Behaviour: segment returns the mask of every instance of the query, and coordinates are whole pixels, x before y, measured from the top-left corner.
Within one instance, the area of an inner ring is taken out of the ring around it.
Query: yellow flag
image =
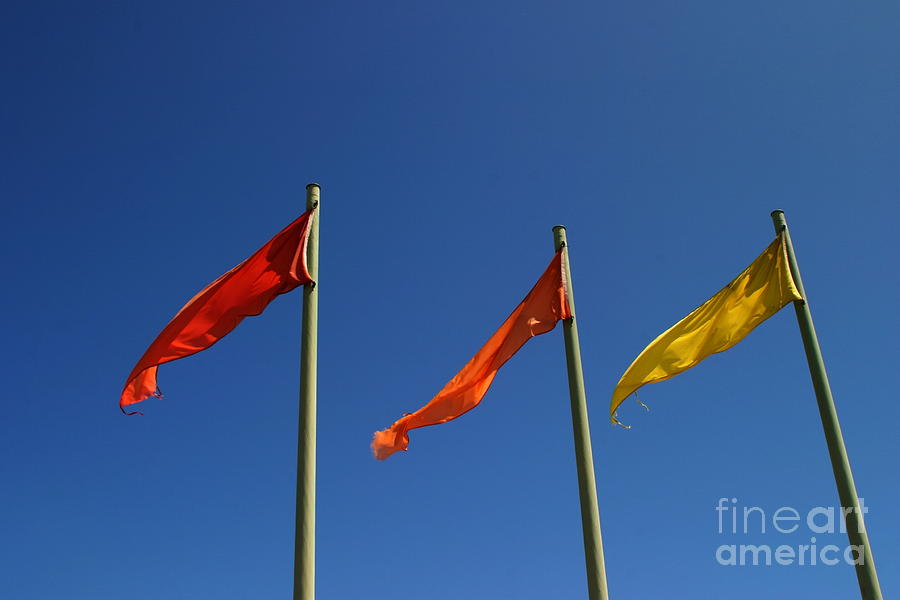
[[[613,393],[610,412],[612,422],[617,424],[616,411],[625,399],[643,385],[666,380],[696,365],[712,354],[727,350],[739,342],[757,326],[790,302],[802,299],[791,276],[784,237],[782,233],[741,273],[725,287],[702,305],[651,342],[632,363],[620,379]]]

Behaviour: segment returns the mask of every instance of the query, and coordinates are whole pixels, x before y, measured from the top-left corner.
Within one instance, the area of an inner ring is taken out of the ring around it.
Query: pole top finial
[[[312,187],[320,187],[320,185],[318,183],[312,182],[306,185],[306,189],[308,189]]]
[[[774,217],[779,214],[784,214],[784,211],[780,209],[774,209],[770,214],[770,216]]]
[[[563,247],[567,245],[566,240],[566,228],[561,225],[557,225],[552,228],[554,243],[554,250],[559,251]]]

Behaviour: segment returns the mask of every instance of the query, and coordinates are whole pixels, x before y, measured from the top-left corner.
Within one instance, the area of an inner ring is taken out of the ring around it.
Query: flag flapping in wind
[[[142,356],[127,379],[120,400],[120,408],[125,412],[125,407],[142,401],[152,396],[161,397],[157,385],[157,369],[161,364],[192,355],[208,348],[234,329],[245,317],[259,315],[276,296],[312,282],[306,263],[306,251],[310,222],[315,208],[300,216],[247,259],[205,287],[186,304],[165,327]]]
[[[382,460],[401,450],[406,450],[409,442],[408,431],[417,428],[444,423],[459,417],[479,404],[489,388],[500,367],[507,361],[532,337],[551,331],[559,320],[571,318],[572,314],[566,291],[566,282],[561,248],[556,254],[544,273],[529,293],[471,360],[446,384],[430,402],[415,412],[404,416],[389,428],[375,433],[372,446],[375,457]]]
[[[624,400],[642,386],[666,380],[698,364],[710,355],[727,350],[739,342],[757,326],[792,301],[802,300],[790,272],[785,239],[782,233],[751,264],[724,288],[649,344],[632,363],[621,377],[614,391],[610,408],[610,416],[613,423],[618,423],[615,413]]]

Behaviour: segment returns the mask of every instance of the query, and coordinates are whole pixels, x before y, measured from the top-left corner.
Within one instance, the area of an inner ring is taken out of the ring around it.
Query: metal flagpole
[[[585,390],[576,317],[563,321],[563,326],[573,426],[584,544],[589,596],[589,600],[608,600],[608,595],[594,470]],[[565,227],[557,226],[553,228],[555,250],[563,249],[563,266],[568,300],[573,316],[575,311]]]
[[[315,600],[315,519],[316,477],[316,415],[317,357],[318,277],[319,208],[320,190],[318,184],[312,183],[306,186],[306,210],[314,209],[311,219],[307,248],[307,268],[315,284],[303,286],[302,332],[301,336],[298,444],[293,599],[298,600]]]
[[[857,562],[855,568],[863,600],[882,600],[882,595],[864,522],[864,518],[851,470],[824,363],[793,248],[784,213],[779,209],[770,213],[777,233],[784,233],[789,264],[796,287],[804,299],[793,302],[809,367],[840,500],[845,514],[848,537],[852,546],[856,546]]]

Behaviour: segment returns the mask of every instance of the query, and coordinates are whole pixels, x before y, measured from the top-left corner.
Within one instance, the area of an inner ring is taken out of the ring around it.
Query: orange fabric
[[[307,211],[247,259],[208,285],[186,304],[166,326],[149,347],[128,377],[120,399],[120,408],[143,401],[151,396],[161,397],[156,380],[158,365],[194,354],[208,348],[234,329],[245,317],[259,315],[275,297],[312,281],[306,266],[306,250],[312,211]]]
[[[408,414],[396,422],[388,429],[376,432],[371,446],[376,458],[383,460],[400,450],[406,450],[409,442],[408,430],[447,422],[460,416],[478,405],[489,388],[500,367],[507,361],[532,337],[551,331],[559,320],[571,318],[572,314],[567,298],[561,249],[531,291],[480,350],[475,355],[444,387],[430,402],[414,413]]]

